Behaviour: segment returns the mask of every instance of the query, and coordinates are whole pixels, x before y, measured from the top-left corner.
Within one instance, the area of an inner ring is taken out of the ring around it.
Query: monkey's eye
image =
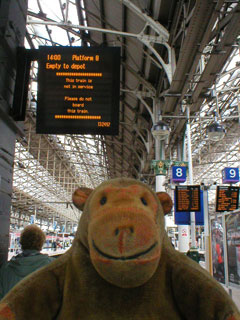
[[[107,199],[104,195],[100,200],[100,204],[103,205],[107,202]]]
[[[141,202],[146,206],[147,206],[147,202],[145,198],[143,197],[141,197]]]

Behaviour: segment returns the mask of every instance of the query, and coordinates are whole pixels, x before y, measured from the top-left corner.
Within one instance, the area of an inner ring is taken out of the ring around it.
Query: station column
[[[24,39],[26,28],[27,0],[2,0],[0,3],[0,264],[7,260],[9,239],[10,214],[12,190],[13,170],[15,143],[17,134],[21,132],[21,124],[17,123],[12,119],[11,114],[13,113],[12,106],[14,95],[14,91],[16,75],[16,66],[17,47],[20,47],[24,45]]]

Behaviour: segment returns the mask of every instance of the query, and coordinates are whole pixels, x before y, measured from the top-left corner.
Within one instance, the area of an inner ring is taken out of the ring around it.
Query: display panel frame
[[[117,135],[119,132],[119,109],[120,87],[120,47],[52,47],[44,46],[39,48],[38,61],[39,66],[38,77],[38,87],[37,110],[36,132],[42,134],[84,134]]]
[[[216,212],[227,212],[237,210],[239,206],[239,187],[237,186],[217,186],[216,193]],[[224,200],[223,196],[227,196],[226,197]],[[233,194],[234,192],[234,196],[233,198]]]
[[[201,211],[200,196],[200,186],[198,185],[185,185],[183,186],[177,186],[175,187],[176,199],[176,211],[179,212],[192,212]],[[185,198],[187,194],[187,198],[183,199],[183,196],[185,192]],[[181,203],[184,199],[185,204]]]

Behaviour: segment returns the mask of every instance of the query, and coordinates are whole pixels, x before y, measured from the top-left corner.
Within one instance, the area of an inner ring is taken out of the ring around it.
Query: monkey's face
[[[159,218],[159,206],[156,199],[149,189],[139,184],[134,184],[122,187],[110,184],[101,188],[94,194],[89,203],[88,210],[90,216],[88,228],[88,243],[92,262],[97,271],[104,279],[113,284],[123,288],[140,286],[150,279],[156,270],[160,258],[164,224],[163,219],[164,213],[160,212]]]

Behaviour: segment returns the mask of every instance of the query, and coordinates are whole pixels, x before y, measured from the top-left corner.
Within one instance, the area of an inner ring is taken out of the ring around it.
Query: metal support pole
[[[189,180],[191,186],[193,183],[193,177],[192,158],[191,137],[190,118],[190,108],[188,107],[186,108],[187,116],[187,123],[186,127],[187,135],[188,155],[188,162],[189,176]],[[191,224],[191,238],[192,246],[196,246],[196,237],[195,218],[195,212],[191,212],[190,216]]]
[[[164,160],[163,150],[162,150],[164,145],[162,141],[159,141],[156,137],[155,139],[155,160],[161,160],[159,159]],[[156,192],[165,191],[164,183],[165,181],[165,175],[156,174],[156,185],[155,190]],[[163,159],[162,158],[163,156]]]
[[[203,192],[203,201],[204,219],[204,228],[205,254],[205,269],[210,272],[210,244],[209,225],[209,221],[208,202],[208,193],[207,189],[204,189]]]
[[[186,253],[190,248],[189,249],[190,235],[190,226],[188,225],[178,225],[178,248],[180,252],[182,252]],[[178,145],[178,159],[184,161],[186,161],[186,157],[185,138],[185,133],[184,135],[181,144]]]
[[[156,192],[165,191],[164,183],[165,181],[165,176],[163,175],[156,175]]]
[[[155,138],[155,160],[165,160],[164,143],[165,142],[161,141],[157,138]],[[156,192],[165,191],[164,183],[165,181],[165,175],[157,174],[156,177],[156,182],[155,190]],[[155,99],[154,104],[154,110],[153,108],[154,118],[156,119],[156,123],[159,120],[160,108],[159,100],[158,103]],[[154,121],[153,122],[154,124]]]
[[[238,118],[239,116],[238,121],[240,125],[240,101],[239,94],[237,94],[237,100],[238,114]]]
[[[37,208],[35,204],[34,218],[34,224],[36,224],[37,216]]]
[[[157,141],[159,140],[155,138],[155,160],[160,160],[160,141]]]

